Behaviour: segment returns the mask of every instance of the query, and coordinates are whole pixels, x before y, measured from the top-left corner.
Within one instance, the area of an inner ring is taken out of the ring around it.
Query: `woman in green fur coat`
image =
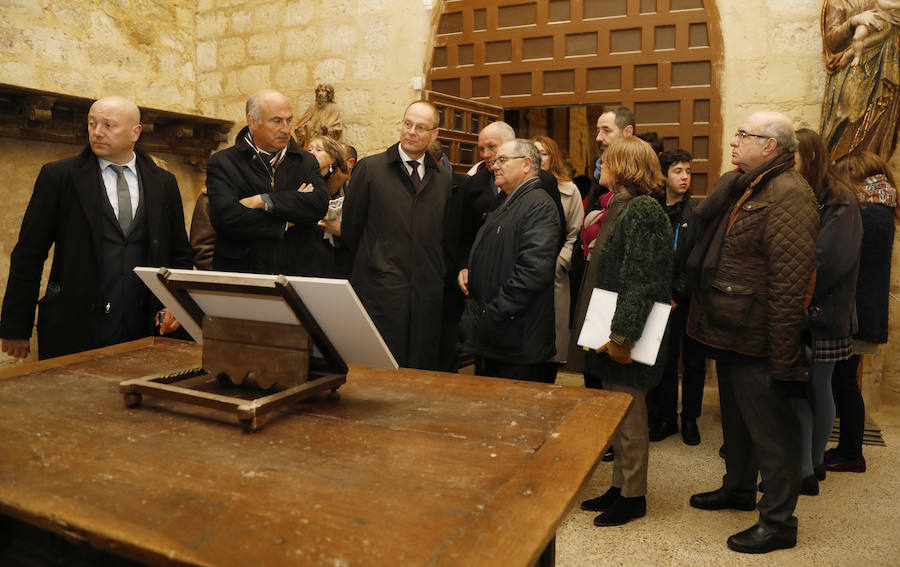
[[[617,192],[613,199],[628,199],[599,255],[596,287],[619,293],[608,343],[585,357],[585,373],[600,376],[605,389],[633,395],[634,401],[613,440],[615,456],[611,489],[601,496],[581,503],[582,509],[603,512],[593,520],[596,526],[620,525],[645,515],[649,442],[645,396],[648,390],[659,382],[664,366],[665,348],[661,348],[655,364],[650,366],[631,361],[631,347],[639,338],[654,302],[670,303],[673,254],[673,238],[670,223],[660,204],[652,195],[660,191],[664,181],[656,154],[647,143],[634,136],[615,140],[604,153],[600,183]]]

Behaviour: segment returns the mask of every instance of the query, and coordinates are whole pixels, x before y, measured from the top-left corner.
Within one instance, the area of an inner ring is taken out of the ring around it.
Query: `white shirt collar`
[[[100,167],[101,171],[105,170],[109,165],[122,165],[128,168],[132,173],[136,174],[136,155],[132,150],[132,156],[129,162],[122,164],[115,164],[115,163],[98,156],[98,160]]]

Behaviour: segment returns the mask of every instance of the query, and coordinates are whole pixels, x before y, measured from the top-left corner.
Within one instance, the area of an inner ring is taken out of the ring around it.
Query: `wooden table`
[[[121,380],[200,364],[200,346],[162,338],[138,341],[0,371],[0,513],[124,559],[155,565],[331,565],[528,566],[538,560],[631,403],[630,396],[610,392],[414,370],[384,371],[352,366],[340,400],[311,399],[272,419],[259,433],[245,434],[231,416],[203,408],[145,397],[141,408],[126,409],[117,385]]]

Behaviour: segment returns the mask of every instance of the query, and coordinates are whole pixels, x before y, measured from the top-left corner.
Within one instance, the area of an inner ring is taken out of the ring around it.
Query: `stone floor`
[[[580,501],[600,494],[608,488],[613,464],[601,462],[558,531],[557,542],[557,565],[561,567],[600,566],[757,566],[900,566],[900,408],[884,408],[872,417],[881,428],[886,446],[864,446],[867,473],[829,473],[817,496],[801,496],[796,511],[799,522],[798,545],[794,548],[757,556],[733,553],[725,545],[727,537],[756,523],[756,512],[725,511],[713,512],[694,509],[687,504],[691,494],[717,488],[724,473],[724,463],[717,453],[722,440],[717,391],[713,385],[706,388],[702,417],[698,421],[703,442],[699,446],[687,447],[677,434],[657,443],[651,443],[646,517],[619,527],[597,528],[591,523],[595,513],[581,511],[577,506]],[[582,386],[580,375],[561,374],[557,383]]]

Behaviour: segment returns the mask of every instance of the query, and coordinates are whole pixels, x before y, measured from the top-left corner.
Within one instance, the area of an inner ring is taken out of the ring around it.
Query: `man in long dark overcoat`
[[[384,152],[361,159],[355,167],[343,206],[342,234],[355,256],[351,281],[352,285],[400,366],[427,369],[437,369],[442,317],[443,280],[448,264],[444,241],[445,214],[452,184],[451,172],[439,166],[426,150],[437,135],[439,116],[436,108],[428,102],[416,101],[407,108],[401,125],[400,140]]]

